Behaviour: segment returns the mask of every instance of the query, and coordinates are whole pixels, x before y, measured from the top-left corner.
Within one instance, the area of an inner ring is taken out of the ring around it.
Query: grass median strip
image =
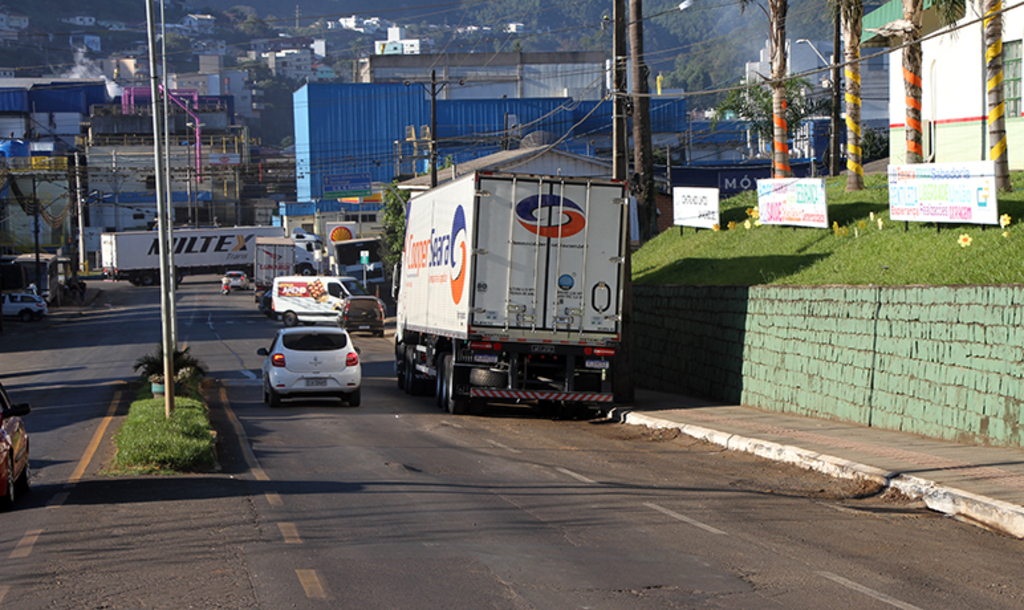
[[[141,398],[132,403],[125,420],[114,439],[117,450],[112,466],[107,470],[107,474],[173,474],[183,472],[211,471],[216,465],[215,450],[216,438],[211,426],[205,404],[198,400],[183,396],[175,396],[175,410],[169,419],[165,417],[164,402],[163,398]]]

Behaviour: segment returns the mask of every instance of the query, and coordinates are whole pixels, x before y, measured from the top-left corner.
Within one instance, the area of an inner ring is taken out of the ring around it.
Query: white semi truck
[[[542,407],[557,408],[598,405],[613,402],[612,373],[621,334],[621,309],[624,272],[626,202],[624,182],[552,176],[471,173],[421,194],[409,201],[401,270],[394,275],[397,295],[396,366],[399,387],[412,394],[434,394],[440,406],[455,414],[495,401],[537,401]]]
[[[260,237],[284,237],[283,227],[258,226],[254,227],[233,227],[186,229],[174,229],[173,234],[174,244],[173,249],[177,280],[181,280],[185,275],[220,274],[233,270],[243,271],[251,275],[253,270],[255,238]],[[137,285],[159,285],[160,278],[159,234],[155,231],[131,231],[127,232],[101,234],[101,256],[104,278],[110,280],[125,280]]]

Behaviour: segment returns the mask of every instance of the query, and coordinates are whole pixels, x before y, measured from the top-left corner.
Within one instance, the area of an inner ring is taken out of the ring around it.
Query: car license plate
[[[361,330],[368,329],[371,327],[368,325],[359,325],[357,328]]]
[[[474,354],[474,362],[478,363],[493,364],[498,362],[498,356],[494,354]]]
[[[327,387],[327,379],[323,378],[306,378],[305,383],[306,387]]]
[[[604,360],[592,360],[588,359],[585,363],[585,368],[598,369],[609,369],[609,362]]]

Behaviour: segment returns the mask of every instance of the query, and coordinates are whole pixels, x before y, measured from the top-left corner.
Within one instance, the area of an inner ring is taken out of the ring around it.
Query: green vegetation
[[[114,439],[117,451],[111,474],[129,474],[152,473],[168,474],[209,470],[215,466],[215,437],[212,432],[205,405],[197,399],[175,396],[175,411],[170,419],[165,418],[163,398],[146,398],[135,401],[131,406],[127,417]]]
[[[1012,218],[1008,227],[890,222],[886,175],[867,175],[865,191],[845,193],[845,177],[827,180],[828,215],[833,230],[758,225],[752,220],[747,230],[748,211],[757,206],[756,192],[748,192],[721,202],[721,231],[670,228],[645,245],[632,256],[633,280],[638,284],[728,285],[786,284],[793,285],[849,284],[854,285],[947,285],[1024,283],[1024,173],[1012,174],[1013,192],[999,194],[999,212]],[[960,245],[960,235],[970,236],[970,246]]]

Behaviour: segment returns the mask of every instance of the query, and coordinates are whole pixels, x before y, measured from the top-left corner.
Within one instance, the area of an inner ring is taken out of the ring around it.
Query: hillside
[[[960,225],[890,222],[888,212],[888,188],[885,174],[867,175],[867,188],[862,192],[845,193],[845,176],[826,180],[829,221],[837,223],[839,231],[790,227],[745,225],[748,210],[757,206],[756,192],[749,192],[721,202],[722,230],[718,231],[671,228],[646,244],[632,257],[633,281],[640,284],[729,285],[747,286],[761,284],[813,285],[849,284],[854,285],[944,285],[1024,283],[1024,173],[1012,174],[1013,192],[999,194],[999,213],[1010,215],[1011,223],[1007,228]],[[970,246],[960,245],[962,234],[970,237]]]

